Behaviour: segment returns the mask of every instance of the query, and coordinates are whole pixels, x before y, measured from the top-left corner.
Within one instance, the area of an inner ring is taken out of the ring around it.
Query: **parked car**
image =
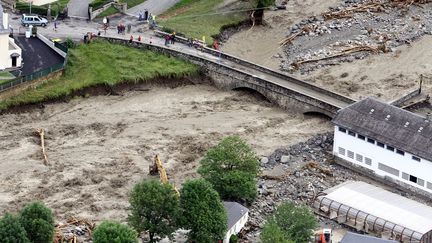
[[[48,21],[48,20],[44,18],[37,15],[29,15],[23,14],[21,19],[22,25],[26,26],[33,25],[39,25],[44,27],[47,25]]]

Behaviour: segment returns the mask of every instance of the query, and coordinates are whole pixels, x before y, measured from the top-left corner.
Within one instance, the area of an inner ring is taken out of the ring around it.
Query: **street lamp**
[[[29,5],[30,13],[31,15],[32,2],[34,1],[29,1]]]

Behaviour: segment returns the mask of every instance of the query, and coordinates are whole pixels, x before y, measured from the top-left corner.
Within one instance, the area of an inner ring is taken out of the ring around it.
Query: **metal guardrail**
[[[64,64],[62,62],[61,64],[57,64],[53,66],[46,69],[35,72],[29,75],[23,76],[16,78],[4,83],[0,84],[0,92],[6,91],[7,90],[24,83],[49,75],[49,74],[63,69],[64,68]]]

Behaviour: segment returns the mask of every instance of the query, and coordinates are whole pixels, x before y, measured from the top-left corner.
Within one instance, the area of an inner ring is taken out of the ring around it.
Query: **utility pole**
[[[33,1],[29,1],[29,9],[31,15],[32,2]]]

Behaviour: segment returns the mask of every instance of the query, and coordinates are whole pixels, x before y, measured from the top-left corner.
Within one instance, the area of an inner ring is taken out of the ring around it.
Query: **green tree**
[[[148,230],[150,238],[150,242],[155,242],[155,237],[156,235],[162,238],[167,236],[170,237],[173,232],[177,229],[176,224],[176,217],[179,211],[179,200],[172,185],[166,184],[162,184],[158,181],[154,180],[146,180],[148,181],[143,181],[135,185],[131,193],[129,200],[131,207],[131,213],[128,218],[128,223],[139,232]]]
[[[30,243],[26,235],[26,231],[25,230],[21,225],[19,221],[19,218],[8,213],[6,213],[0,221],[0,236],[1,242],[6,243]]]
[[[39,202],[33,202],[28,204],[21,210],[20,215],[20,222],[26,231],[27,237],[31,242],[36,243],[45,243],[52,242],[54,233],[55,226],[52,211],[43,204]]]
[[[197,172],[202,175],[201,176],[212,184],[214,189],[219,193],[222,199],[227,200],[239,201],[244,200],[248,202],[254,201],[257,195],[256,181],[259,165],[257,156],[250,146],[238,136],[231,136],[224,139],[216,146],[208,150],[205,156],[200,162],[200,167]]]
[[[317,227],[317,221],[315,217],[311,211],[307,206],[295,206],[292,202],[287,202],[280,205],[272,216],[269,217],[268,222],[271,224],[276,224],[283,233],[286,239],[291,240],[298,243],[308,242],[313,234],[313,230]]]
[[[210,183],[202,179],[197,179],[185,182],[181,191],[180,204],[181,212],[181,219],[182,227],[191,231],[188,234],[188,238],[190,242],[212,243],[222,239],[227,229],[227,217],[226,212],[217,192],[212,187]]]
[[[262,243],[277,243],[275,242],[282,243],[295,243],[292,241],[287,239],[284,233],[280,227],[278,226],[274,220],[271,220],[267,221],[263,228],[260,236],[261,240]]]
[[[128,226],[117,222],[111,221],[103,221],[94,231],[92,237],[94,243],[138,243],[137,235],[138,236],[137,232]]]

